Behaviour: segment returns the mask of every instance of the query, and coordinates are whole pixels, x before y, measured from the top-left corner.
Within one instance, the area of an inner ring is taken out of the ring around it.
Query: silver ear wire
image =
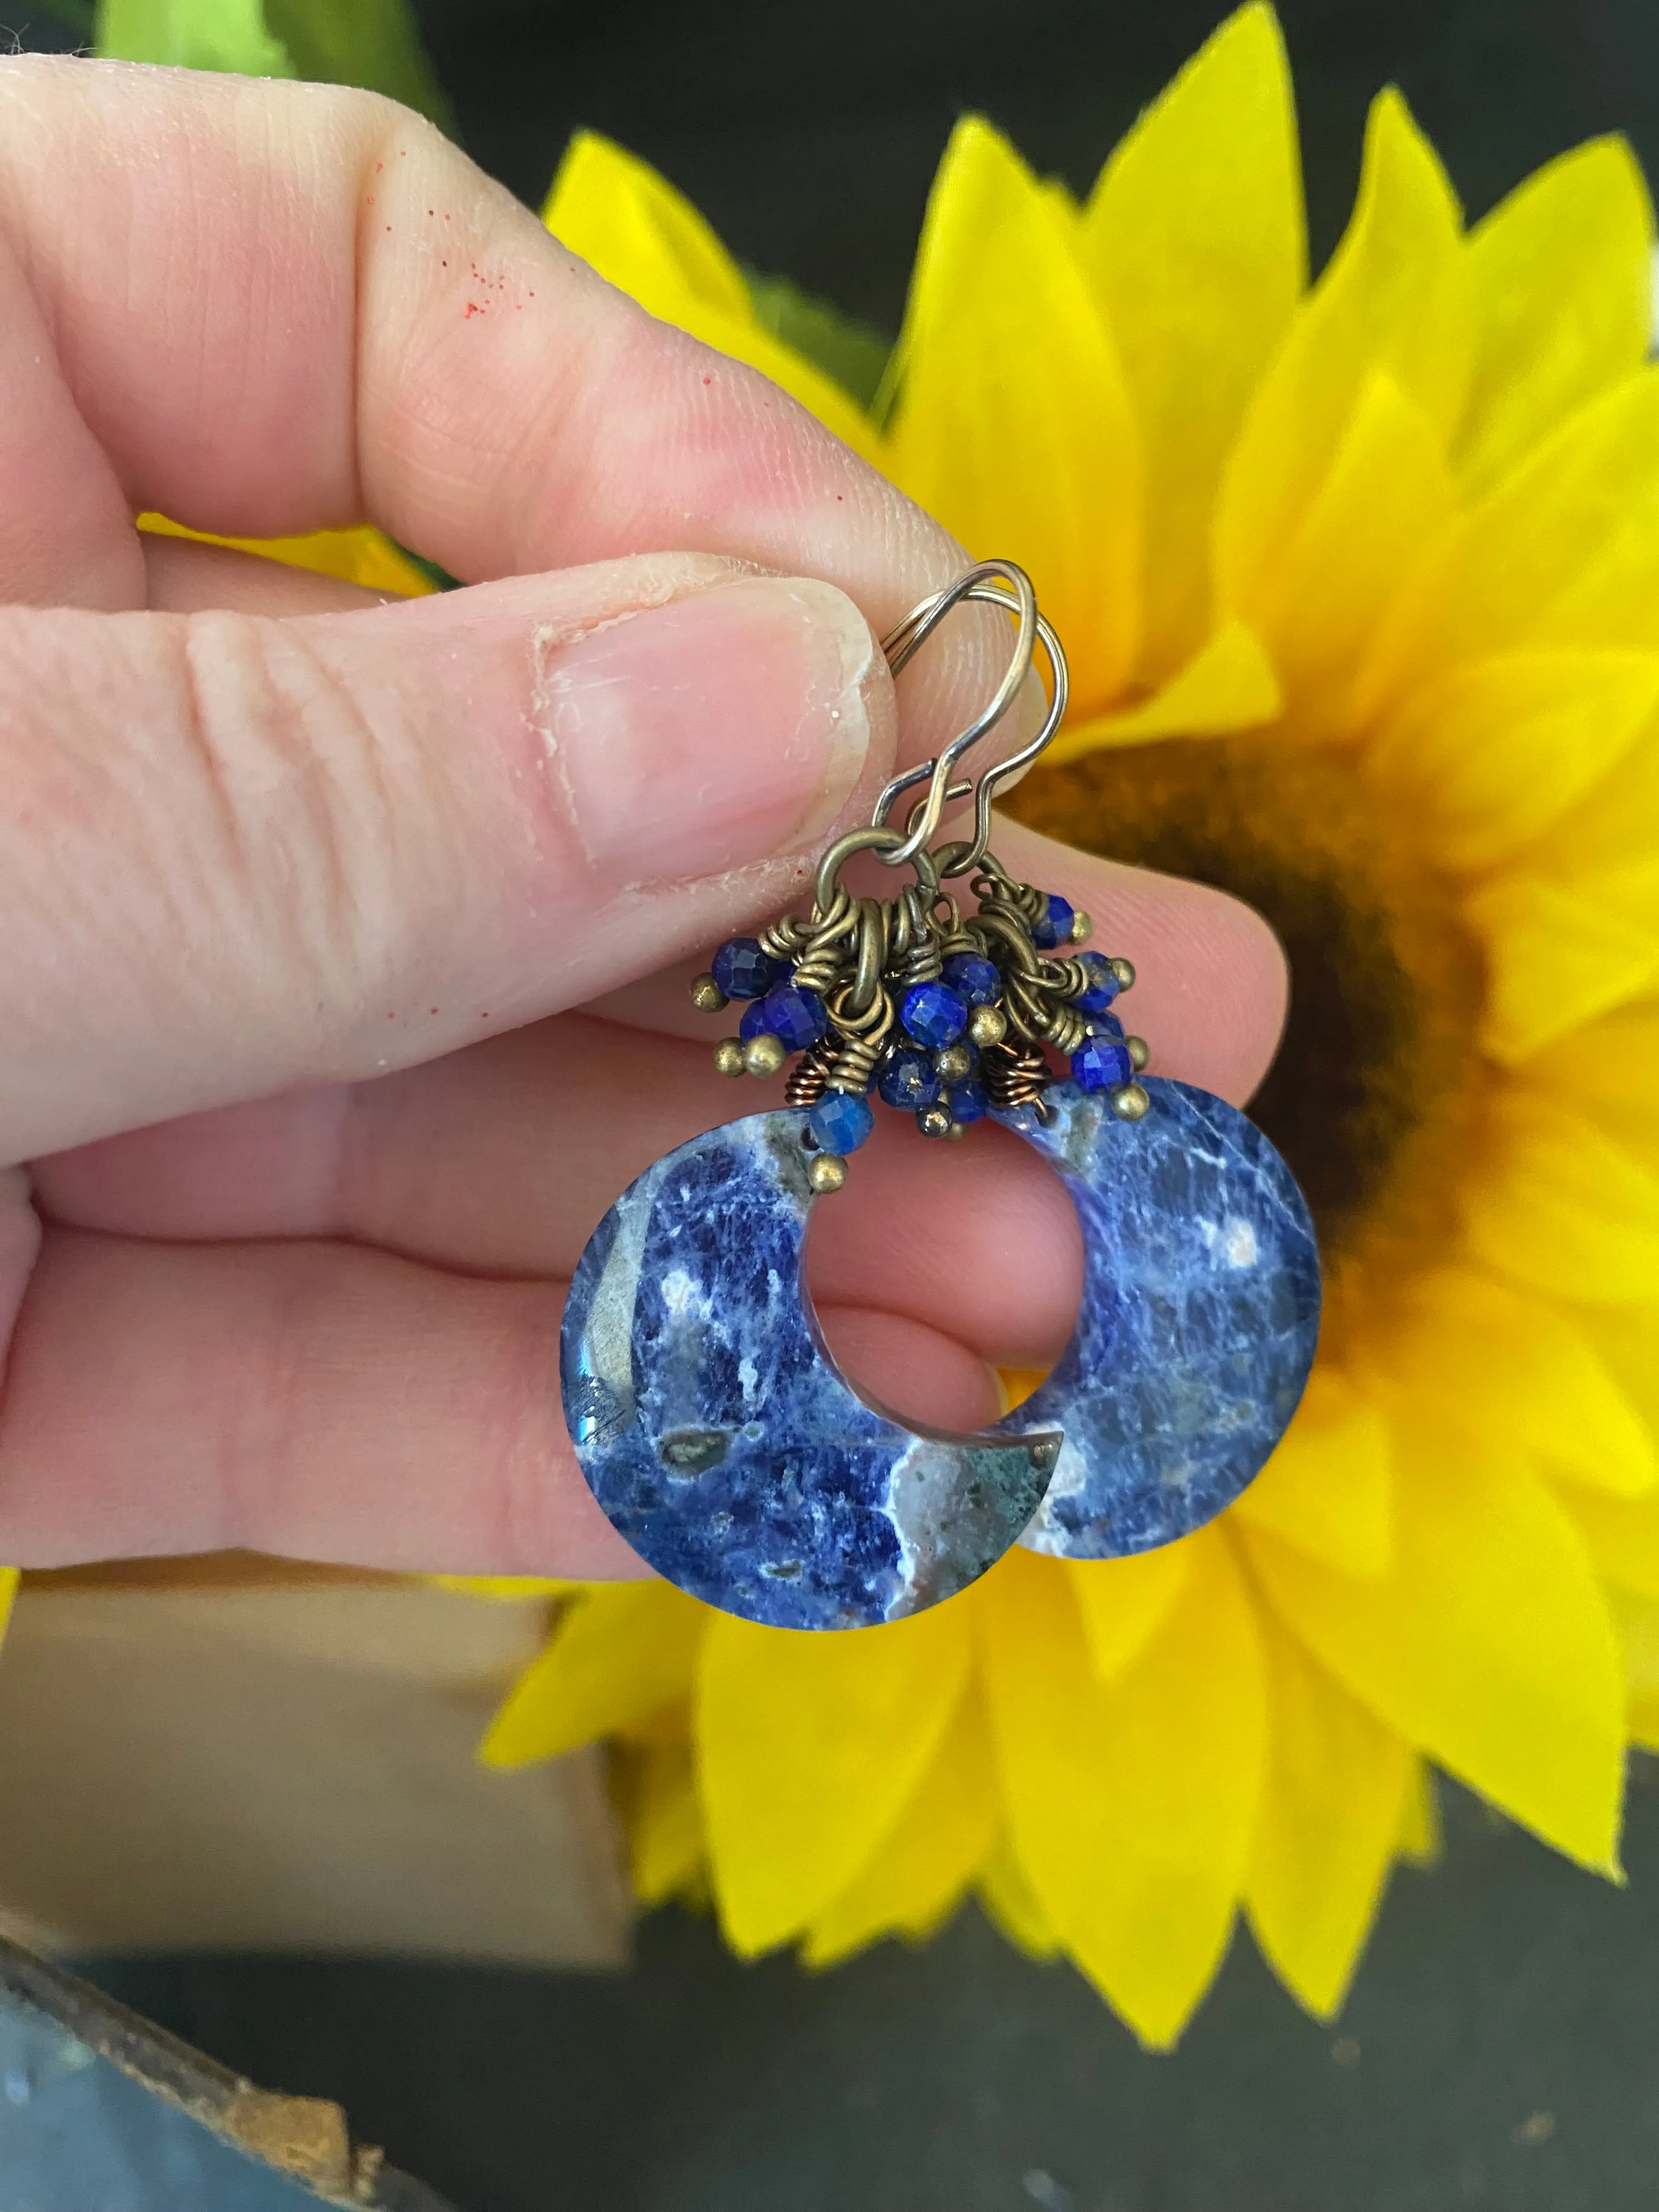
[[[1050,625],[1039,611],[1030,579],[1017,563],[1000,560],[981,562],[911,610],[882,642],[890,671],[896,678],[948,613],[958,605],[972,602],[996,605],[1017,618],[1017,635],[1009,667],[992,699],[974,720],[937,755],[892,780],[877,800],[871,827],[884,830],[896,799],[924,781],[927,789],[912,807],[903,836],[893,848],[879,849],[880,860],[891,866],[910,862],[934,836],[945,805],[972,795],[975,803],[975,834],[971,843],[951,847],[944,874],[960,875],[979,866],[989,843],[991,808],[997,790],[1042,753],[1061,724],[1068,696],[1068,674],[1063,650]],[[1050,665],[1050,696],[1042,726],[1028,744],[975,780],[951,781],[958,762],[1006,717],[1024,688],[1039,642]]]

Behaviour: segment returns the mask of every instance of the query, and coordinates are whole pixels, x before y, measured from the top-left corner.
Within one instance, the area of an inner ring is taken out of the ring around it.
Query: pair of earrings
[[[665,1155],[617,1200],[582,1253],[566,1305],[561,1342],[564,1411],[583,1474],[611,1522],[649,1565],[691,1595],[756,1622],[808,1630],[870,1626],[912,1614],[963,1589],[1015,1543],[1073,1559],[1120,1557],[1175,1540],[1220,1512],[1258,1472],[1295,1412],[1315,1355],[1321,1298],[1317,1251],[1304,1197],[1280,1157],[1249,1120],[1218,1097],[1144,1071],[1148,1054],[1111,1009],[1134,979],[1128,962],[1085,951],[1088,917],[1008,875],[989,850],[993,797],[1052,739],[1066,706],[1066,659],[1021,569],[983,562],[914,610],[884,643],[896,675],[955,605],[988,601],[1017,618],[1009,672],[981,715],[936,757],[889,784],[867,828],[844,835],[822,856],[810,911],[723,945],[692,995],[705,1012],[747,1000],[738,1033],[714,1048],[723,1073],[777,1074],[793,1054],[784,1105],[718,1127]],[[875,1121],[871,1092],[935,1137],[954,1139],[988,1118],[1029,1142],[1063,1179],[1084,1231],[1085,1282],[1077,1326],[1060,1362],[1032,1397],[976,1436],[939,1432],[896,1416],[842,1375],[827,1348],[804,1280],[805,1231],[816,1198],[839,1189]],[[1034,739],[973,782],[953,773],[1021,693],[1039,641],[1050,667],[1048,710]],[[854,895],[842,871],[861,851],[909,875],[890,899]],[[973,836],[933,844],[945,805],[973,798]],[[889,824],[896,799],[925,784],[903,832]],[[966,881],[971,910],[948,887]]]

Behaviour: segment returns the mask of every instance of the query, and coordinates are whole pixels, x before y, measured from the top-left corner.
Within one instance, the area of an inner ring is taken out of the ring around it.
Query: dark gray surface
[[[1241,1936],[1207,2005],[1172,2057],[1144,2055],[1071,1969],[1019,1959],[970,1911],[928,1949],[885,1946],[822,1978],[780,1960],[745,1968],[723,1955],[708,1923],[675,1912],[647,1922],[631,1975],[585,1978],[372,1965],[216,1961],[106,1965],[100,1976],[117,1993],[258,2079],[344,2102],[357,2130],[471,2212],[544,2212],[564,2204],[620,2212],[1651,2212],[1659,2197],[1659,1795],[1647,1767],[1632,1791],[1626,1891],[1572,1869],[1460,1795],[1449,1801],[1448,1858],[1435,1873],[1399,1875],[1344,2019],[1328,2029],[1299,2014]]]

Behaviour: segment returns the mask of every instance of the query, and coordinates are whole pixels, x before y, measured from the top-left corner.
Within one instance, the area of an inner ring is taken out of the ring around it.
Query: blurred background
[[[631,2212],[1436,2212],[1475,2204],[1515,2212],[1646,2212],[1659,2165],[1659,1795],[1644,1767],[1632,1794],[1624,1893],[1583,1877],[1456,1792],[1447,1792],[1445,1857],[1435,1870],[1397,1878],[1347,2009],[1332,2029],[1302,2015],[1243,1940],[1176,2056],[1148,2057],[1070,1970],[1016,1957],[969,1909],[927,1950],[888,1945],[821,1978],[787,1961],[739,1966],[695,1915],[661,1913],[639,1929],[630,1964],[541,1971],[268,1960],[225,1954],[83,1961],[106,1987],[239,2071],[349,2106],[356,2129],[470,2212],[597,2205]],[[416,0],[426,47],[468,152],[532,204],[539,204],[570,131],[591,125],[643,155],[686,192],[750,268],[788,278],[884,335],[895,333],[928,183],[955,117],[969,107],[990,114],[1036,166],[1085,188],[1113,142],[1227,11],[1218,0],[706,0],[594,7],[547,0]],[[1316,261],[1334,244],[1352,199],[1366,104],[1385,82],[1401,85],[1475,216],[1549,155],[1596,132],[1620,129],[1659,170],[1659,15],[1651,0],[1279,0],[1297,84]],[[73,46],[78,18],[15,8],[3,21],[25,47]]]

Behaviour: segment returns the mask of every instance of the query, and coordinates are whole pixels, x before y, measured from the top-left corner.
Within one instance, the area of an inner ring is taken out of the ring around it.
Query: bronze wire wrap
[[[882,642],[896,677],[954,606],[972,602],[995,605],[1015,617],[1017,639],[1008,668],[988,706],[937,755],[895,777],[879,795],[870,825],[843,833],[819,859],[809,913],[781,916],[759,933],[760,948],[775,961],[793,964],[793,987],[816,995],[825,1007],[830,1031],[797,1059],[787,1079],[786,1103],[809,1110],[832,1088],[865,1094],[898,1028],[896,1001],[914,986],[939,980],[947,959],[965,953],[992,960],[1001,982],[995,1005],[1005,1025],[1003,1036],[978,1048],[988,1101],[1000,1109],[1030,1104],[1042,1113],[1042,1093],[1053,1075],[1044,1047],[1072,1054],[1090,1034],[1090,1020],[1073,1004],[1096,980],[1080,959],[1065,949],[1046,956],[1035,939],[1048,913],[1045,893],[1012,877],[988,848],[994,792],[1044,749],[1058,729],[1069,692],[1066,659],[1024,572],[1011,562],[983,562],[913,609]],[[1040,643],[1051,671],[1047,710],[1035,738],[975,779],[952,781],[957,763],[1007,714],[1024,690]],[[888,867],[908,866],[914,878],[887,899],[852,893],[841,878],[844,866],[865,851]],[[972,797],[975,835],[929,847],[945,805]],[[1130,1120],[1146,1109],[1147,1095],[1132,1080],[1111,1094],[1113,1108]],[[899,797],[925,783],[902,832],[887,819]],[[977,909],[965,916],[944,883],[966,875]],[[1133,983],[1129,962],[1107,962],[1121,990]],[[1133,1071],[1146,1065],[1145,1042],[1125,1040]],[[714,978],[703,975],[693,984],[693,1000],[706,1003]],[[927,1133],[940,1119],[938,1108],[923,1108],[916,1118]],[[1088,917],[1078,916],[1070,943],[1088,935]]]

